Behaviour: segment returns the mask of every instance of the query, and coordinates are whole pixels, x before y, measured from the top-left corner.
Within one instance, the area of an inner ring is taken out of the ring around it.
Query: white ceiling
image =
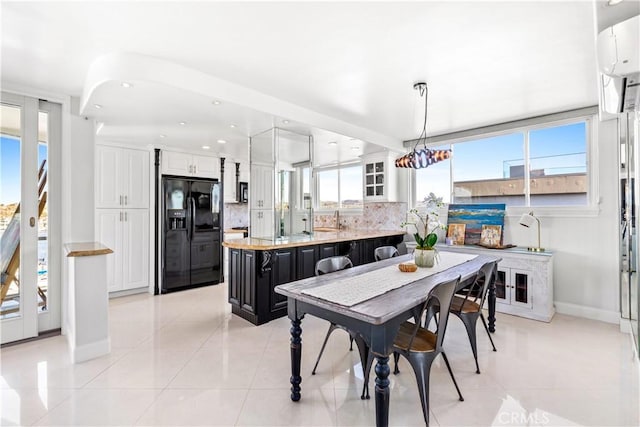
[[[246,156],[247,137],[274,126],[313,134],[320,152],[319,163],[348,159],[381,146],[402,150],[401,141],[417,137],[422,124],[422,105],[412,86],[415,81],[427,80],[429,88],[429,136],[597,104],[594,7],[592,1],[546,2],[284,2],[47,2],[1,2],[1,67],[3,87],[26,87],[85,98],[84,114],[102,123],[98,139],[198,149],[203,145],[230,155]],[[126,62],[148,57],[161,64],[145,74]],[[124,53],[117,73],[99,61]],[[91,66],[104,79],[87,88]],[[119,83],[126,78],[135,87],[124,90]],[[160,74],[174,66],[183,68],[180,72]],[[338,148],[326,144],[331,140],[339,141]]]

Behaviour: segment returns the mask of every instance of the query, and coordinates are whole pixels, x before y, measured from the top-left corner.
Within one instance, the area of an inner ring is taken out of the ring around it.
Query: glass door
[[[39,331],[60,328],[60,308],[59,285],[55,279],[51,283],[49,223],[49,168],[50,144],[52,136],[58,144],[60,136],[60,106],[33,98],[2,93],[0,107],[0,265],[1,274],[0,307],[1,342],[5,343],[37,336]],[[59,267],[54,267],[54,272],[59,278]],[[54,264],[60,265],[58,258]]]

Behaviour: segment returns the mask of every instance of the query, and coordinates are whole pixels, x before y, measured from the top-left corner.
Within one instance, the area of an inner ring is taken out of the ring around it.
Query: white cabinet
[[[397,178],[397,172],[394,166],[394,156],[390,153],[384,152],[367,155],[363,158],[363,175],[364,201],[376,201],[389,202],[398,201]]]
[[[103,145],[96,145],[96,163],[95,200],[97,208],[149,208],[149,171],[150,163],[148,151],[139,150]]]
[[[96,239],[113,250],[112,254],[107,255],[107,285],[109,292],[148,287],[149,283],[149,209],[96,209]]]
[[[502,250],[495,250],[469,246],[455,246],[437,245],[438,250],[484,254],[488,254],[502,259],[498,264],[495,286],[496,296],[496,312],[505,313],[542,321],[550,322],[555,312],[553,300],[554,296],[553,283],[553,252],[530,252],[523,248],[514,248]]]
[[[274,168],[270,166],[251,164],[251,184],[249,188],[250,192],[249,198],[251,209],[273,209],[274,205]]]
[[[250,219],[250,227],[251,237],[258,238],[266,238],[270,239],[275,236],[274,213],[273,209],[257,209],[255,210],[251,210]]]
[[[182,176],[189,176],[205,178],[213,178],[220,179],[220,161],[218,157],[195,155],[187,153],[162,150],[162,156],[161,168],[163,174]]]

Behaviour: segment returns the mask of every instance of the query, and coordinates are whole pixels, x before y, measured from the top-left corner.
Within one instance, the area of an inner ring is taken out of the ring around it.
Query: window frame
[[[362,172],[363,165],[363,161],[359,160],[327,166],[313,168],[312,173],[313,178],[312,178],[315,196],[313,198],[313,208],[315,214],[333,214],[337,209],[321,209],[319,205],[320,201],[319,194],[320,181],[316,173],[335,170],[338,170],[338,203],[341,204],[342,200],[340,193],[341,175],[340,170],[353,167],[359,167]],[[342,215],[361,215],[363,212],[363,208],[355,209],[338,208],[339,213]],[[363,187],[364,183],[363,178],[363,173],[361,173],[361,191],[363,206],[364,208],[364,194]]]
[[[599,215],[599,168],[597,163],[598,155],[598,122],[597,107],[586,108],[516,121],[427,138],[427,147],[440,147],[444,145],[452,146],[459,143],[516,133],[524,133],[523,151],[525,166],[525,206],[507,206],[507,217],[518,217],[535,209],[536,216],[545,217],[591,217]],[[585,150],[587,179],[588,183],[587,198],[587,205],[556,205],[530,206],[529,135],[532,131],[573,124],[585,122]],[[416,207],[420,201],[416,197],[416,170],[412,168],[410,176],[410,205]],[[455,160],[455,150],[449,165],[449,189],[451,201],[453,199],[453,167]],[[405,141],[405,147],[413,147],[416,141]]]

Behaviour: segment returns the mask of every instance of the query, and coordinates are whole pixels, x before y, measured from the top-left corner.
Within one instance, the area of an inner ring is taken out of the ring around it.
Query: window
[[[316,179],[318,199],[316,207],[320,210],[335,210],[339,209],[348,210],[353,210],[362,209],[363,205],[362,186],[362,166],[358,164],[316,171]]]
[[[533,125],[495,135],[470,139],[430,148],[453,150],[450,161],[440,162],[423,169],[416,170],[415,176],[416,202],[420,201],[431,192],[443,197],[444,202],[457,203],[504,203],[508,206],[557,206],[566,205],[583,206],[588,205],[589,178],[587,165],[588,123],[586,119],[575,120],[571,122]]]

